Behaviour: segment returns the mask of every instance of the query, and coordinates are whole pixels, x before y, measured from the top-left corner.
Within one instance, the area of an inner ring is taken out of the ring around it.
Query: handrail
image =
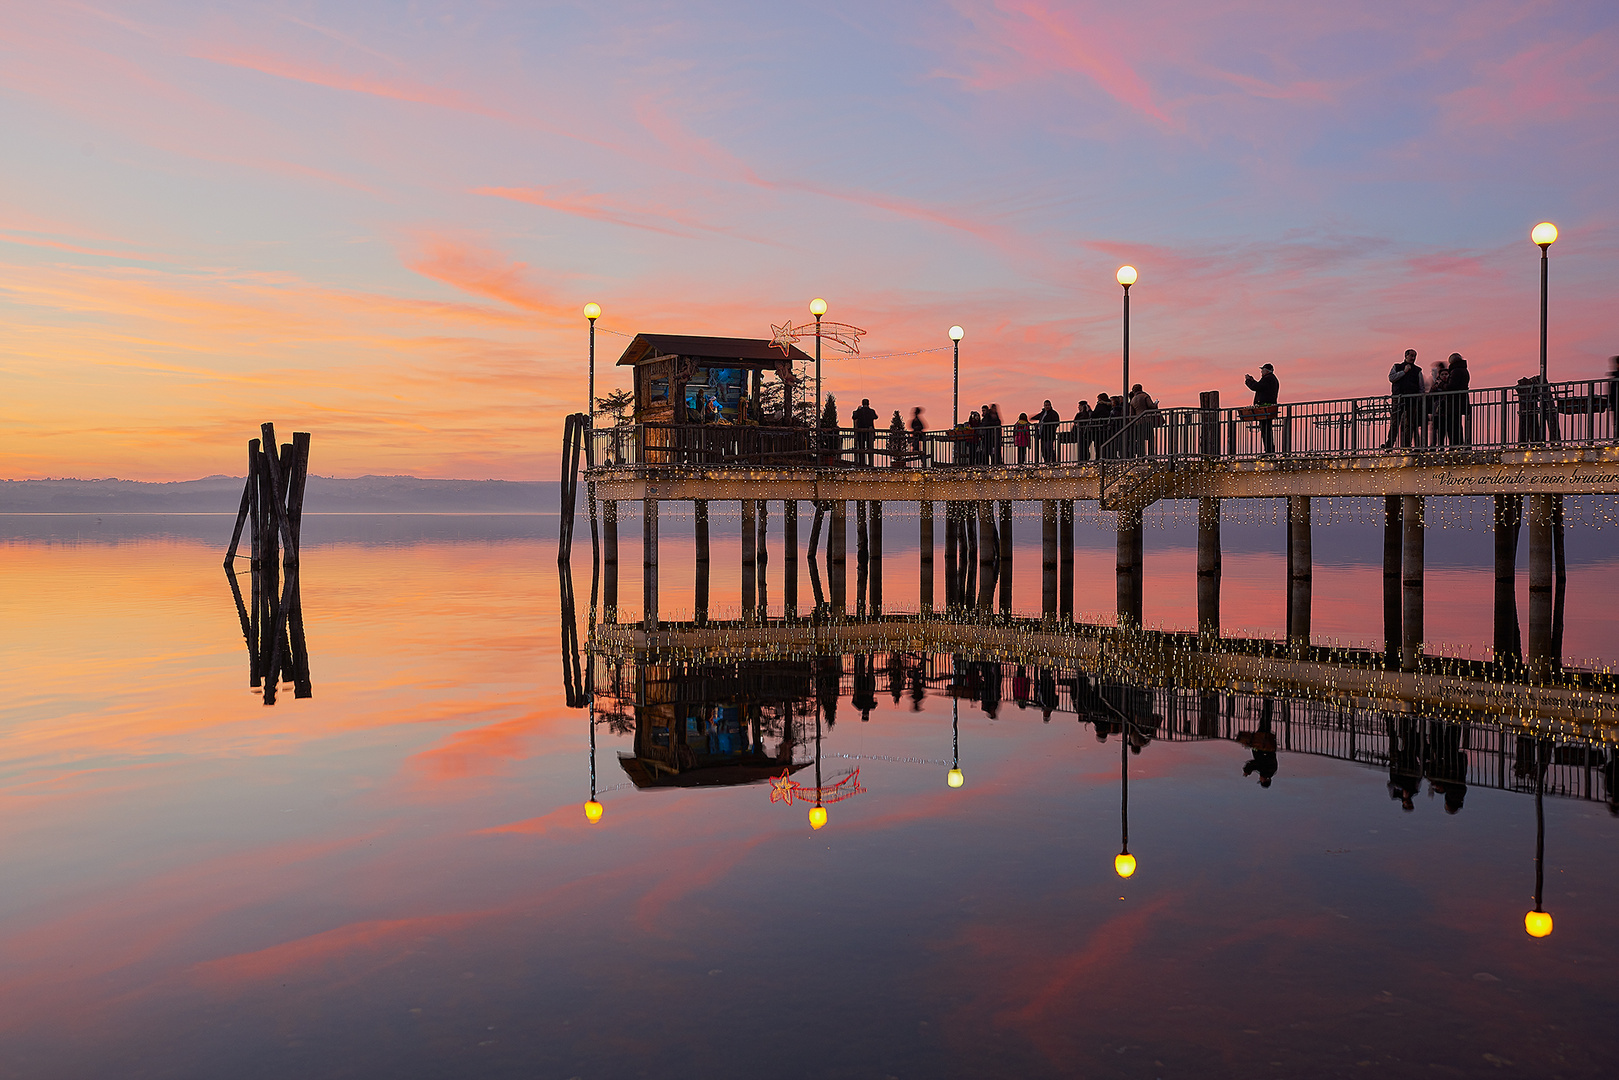
[[[1401,396],[1383,395],[1227,408],[1174,407],[1131,416],[1027,425],[1021,439],[1016,425],[895,433],[887,428],[867,429],[715,424],[632,423],[593,429],[594,459],[600,468],[645,465],[791,465],[844,468],[972,468],[1098,464],[1105,491],[1133,484],[1149,468],[1190,458],[1247,459],[1405,454],[1436,449],[1495,449],[1538,446],[1609,445],[1619,442],[1619,382],[1597,379],[1545,384],[1533,381],[1513,386]]]

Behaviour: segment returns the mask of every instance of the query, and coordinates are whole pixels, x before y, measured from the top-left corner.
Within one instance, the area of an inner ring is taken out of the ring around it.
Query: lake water
[[[1601,739],[1536,741],[1486,715],[1418,716],[1258,695],[1119,685],[1071,663],[1031,664],[911,648],[744,658],[734,644],[649,656],[616,628],[591,626],[588,534],[574,545],[580,663],[596,691],[595,710],[574,706],[553,517],[307,518],[301,584],[313,696],[264,702],[248,685],[248,653],[221,561],[229,518],[0,517],[0,792],[0,1075],[27,1077],[1023,1077],[1612,1076],[1619,1068],[1619,820],[1611,811],[1614,753]],[[1429,650],[1482,659],[1490,654],[1492,575],[1488,530],[1461,501],[1428,541]],[[1314,638],[1381,648],[1381,530],[1347,503],[1315,535]],[[1596,514],[1570,528],[1565,656],[1597,670],[1619,659],[1614,534]],[[1223,608],[1228,628],[1271,638],[1285,632],[1283,536],[1265,511],[1227,525]],[[1145,618],[1171,630],[1195,623],[1193,527],[1174,513],[1148,519]],[[1105,620],[1114,594],[1112,533],[1080,522],[1075,609]],[[885,609],[914,610],[918,594],[915,520],[895,513],[885,523]],[[689,523],[664,515],[662,617],[691,611],[693,572]],[[715,514],[710,617],[734,617],[741,600],[736,518]],[[1039,521],[1019,518],[1013,609],[1040,612]],[[638,618],[640,559],[625,518],[620,623]],[[1549,938],[1524,932],[1535,889],[1538,806]],[[1132,877],[1118,877],[1126,794]],[[767,597],[779,610],[781,558],[773,549]],[[829,820],[810,828],[817,787]],[[602,820],[585,819],[593,782]]]

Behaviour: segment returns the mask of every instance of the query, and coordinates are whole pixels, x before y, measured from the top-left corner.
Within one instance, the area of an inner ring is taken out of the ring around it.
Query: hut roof
[[[760,339],[659,334],[637,334],[617,362],[618,366],[635,366],[660,356],[676,355],[697,361],[705,365],[769,369],[786,360],[807,361],[813,358],[795,346],[789,346],[788,357],[769,339]]]

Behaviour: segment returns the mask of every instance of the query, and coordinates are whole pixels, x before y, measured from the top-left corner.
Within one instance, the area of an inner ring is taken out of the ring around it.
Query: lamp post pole
[[[592,302],[585,305],[583,312],[589,323],[588,375],[587,426],[593,430],[593,421],[595,405],[594,380],[595,336],[596,319],[600,317],[601,309],[598,304]]]
[[[827,309],[827,304],[824,299],[817,297],[810,302],[809,309],[816,321],[815,347],[816,383],[816,414],[813,423],[818,425],[823,408],[821,358],[821,320]]]
[[[953,344],[954,353],[953,368],[952,426],[953,430],[959,423],[959,355],[960,343],[964,336],[964,329],[958,325],[953,325],[948,332]]]
[[[1116,274],[1116,279],[1123,288],[1123,335],[1122,358],[1123,394],[1123,409],[1122,416],[1127,419],[1130,412],[1129,347],[1129,288],[1138,280],[1138,272],[1132,265],[1126,265],[1119,268]]]
[[[1549,247],[1557,239],[1558,233],[1554,223],[1542,222],[1534,227],[1531,232],[1531,240],[1541,249],[1540,330],[1540,376],[1543,384],[1548,381],[1547,346],[1549,256]]]

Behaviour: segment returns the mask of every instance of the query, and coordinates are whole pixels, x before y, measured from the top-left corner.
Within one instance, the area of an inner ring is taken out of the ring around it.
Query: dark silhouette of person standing
[[[1256,408],[1255,418],[1259,428],[1265,453],[1275,452],[1272,427],[1279,397],[1279,382],[1274,373],[1273,364],[1265,363],[1260,367],[1261,375],[1257,380],[1252,376],[1245,376],[1245,384],[1254,394],[1253,404]]]
[[[1038,427],[1038,442],[1041,462],[1055,463],[1057,458],[1056,449],[1057,427],[1060,421],[1060,417],[1049,399],[1045,399],[1043,408],[1035,417]]]
[[[851,418],[854,428],[856,464],[870,467],[874,462],[875,424],[879,415],[870,405],[869,399],[862,399],[861,406],[853,411]]]
[[[1388,376],[1392,391],[1392,410],[1390,432],[1382,448],[1391,449],[1398,438],[1402,447],[1421,446],[1425,414],[1423,377],[1415,349],[1407,349],[1402,361],[1391,368]]]

